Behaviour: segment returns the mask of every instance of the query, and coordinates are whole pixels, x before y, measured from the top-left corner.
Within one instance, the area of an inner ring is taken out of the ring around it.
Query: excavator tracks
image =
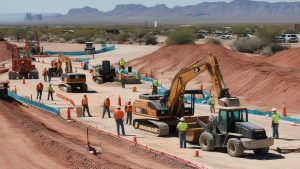
[[[150,133],[154,134],[159,137],[161,136],[165,136],[169,135],[169,125],[166,123],[158,121],[146,119],[134,119],[133,122],[133,127],[136,129],[138,129],[150,132]]]

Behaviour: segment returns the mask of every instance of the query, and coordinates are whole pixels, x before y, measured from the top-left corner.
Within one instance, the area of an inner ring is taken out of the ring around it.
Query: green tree
[[[231,32],[235,34],[239,37],[240,37],[244,34],[248,33],[247,27],[243,26],[233,26],[231,30],[233,31]]]
[[[177,45],[190,44],[194,44],[195,38],[196,40],[196,35],[193,29],[189,28],[181,28],[177,29],[168,36],[167,41],[166,41],[168,45]]]
[[[277,36],[281,34],[282,28],[277,26],[273,26],[271,27],[267,27],[261,28],[257,31],[256,36],[262,41],[264,45],[268,45],[273,43],[277,43]]]

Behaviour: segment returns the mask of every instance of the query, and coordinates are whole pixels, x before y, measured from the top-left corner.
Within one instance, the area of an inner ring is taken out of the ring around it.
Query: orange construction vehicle
[[[35,65],[32,64],[33,58],[29,56],[29,50],[28,41],[26,40],[24,49],[23,47],[15,47],[15,50],[19,51],[17,53],[19,54],[15,55],[13,53],[12,60],[12,69],[13,70],[9,71],[9,78],[10,80],[26,78],[27,79],[37,79],[39,78],[39,74],[35,66]]]

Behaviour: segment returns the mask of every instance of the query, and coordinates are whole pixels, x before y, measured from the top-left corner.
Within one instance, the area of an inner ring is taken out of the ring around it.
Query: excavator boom
[[[172,82],[167,100],[167,104],[168,108],[172,114],[170,115],[176,115],[181,118],[184,107],[183,97],[186,85],[191,80],[203,72],[207,70],[208,71],[213,83],[213,87],[214,87],[218,95],[218,101],[221,106],[239,106],[239,100],[236,98],[231,96],[228,90],[225,85],[219,66],[216,57],[210,53],[206,61],[197,61],[192,64],[188,67],[183,68],[177,73]]]

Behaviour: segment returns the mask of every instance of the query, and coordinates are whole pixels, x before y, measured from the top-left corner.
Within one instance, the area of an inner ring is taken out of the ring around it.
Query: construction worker
[[[140,80],[141,79],[141,75],[139,71],[138,71],[135,77],[137,79],[135,80]]]
[[[177,130],[179,134],[180,146],[180,148],[186,148],[186,132],[188,128],[188,126],[186,122],[185,123],[185,119],[183,116],[180,120],[180,121],[177,125]]]
[[[105,98],[107,99],[104,100],[103,106],[104,108],[103,109],[103,113],[102,118],[104,118],[106,111],[108,113],[108,117],[111,118],[110,111],[109,106],[110,108],[110,98],[109,100],[110,97],[109,96]]]
[[[126,120],[126,124],[128,124],[128,121],[131,126],[132,122],[132,109],[133,107],[131,103],[131,100],[129,100],[125,108],[126,110],[127,116]]]
[[[85,94],[82,100],[83,112],[83,117],[85,117],[85,109],[87,112],[89,117],[93,117],[90,115],[89,109],[88,102],[87,94],[86,96]]]
[[[124,59],[125,58],[121,58],[119,62],[119,64],[120,68],[125,69],[125,65],[126,63]]]
[[[48,87],[48,99],[47,99],[48,101],[51,95],[51,99],[53,102],[53,96],[54,90],[51,85],[51,83]]]
[[[47,82],[47,80],[48,72],[46,68],[45,67],[42,73],[43,77],[44,77],[44,81]]]
[[[215,113],[215,100],[213,96],[214,95],[211,95],[209,101],[208,99],[209,106],[210,104],[210,109],[211,113]]]
[[[37,92],[37,97],[35,98],[41,100],[42,97],[43,85],[41,82],[37,84],[36,88]]]
[[[274,108],[272,110],[272,124],[273,138],[274,138],[278,139],[279,137],[278,126],[279,128],[279,120],[280,118],[277,112],[277,110],[278,109]]]
[[[49,70],[47,71],[48,73],[47,72],[48,77],[48,81],[50,84],[51,80],[51,76],[52,76]]]
[[[121,110],[121,106],[119,105],[118,104],[117,109],[114,113],[114,117],[116,122],[117,128],[117,132],[119,136],[120,134],[119,128],[121,127],[122,131],[122,134],[125,135],[124,124],[124,119],[123,121],[124,116],[124,112]]]
[[[122,88],[125,88],[126,80],[126,71],[123,67],[119,72],[119,73],[121,77]]]
[[[154,79],[152,85],[152,90],[153,88],[152,93],[153,95],[158,94],[158,80],[156,79]]]

